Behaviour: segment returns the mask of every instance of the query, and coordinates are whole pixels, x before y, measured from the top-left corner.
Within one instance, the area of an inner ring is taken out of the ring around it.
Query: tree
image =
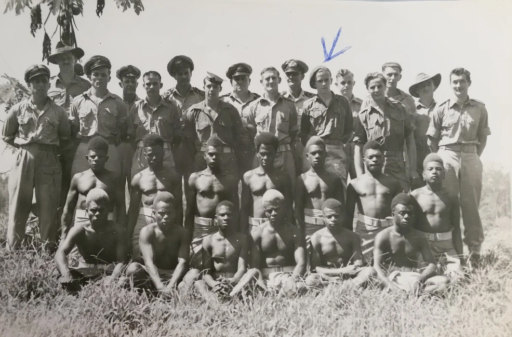
[[[59,31],[59,40],[63,43],[70,46],[77,46],[76,29],[76,23],[74,17],[78,15],[83,15],[83,0],[39,0],[37,4],[33,5],[33,0],[7,0],[6,6],[4,12],[13,11],[19,15],[29,8],[31,17],[30,32],[35,37],[36,30],[43,29],[45,33],[44,35],[42,51],[43,55],[42,59],[46,60],[51,53],[51,38],[46,28],[49,24],[50,16],[57,22],[55,30],[51,35],[53,37]],[[118,8],[124,11],[132,7],[138,16],[144,9],[142,0],[114,0]],[[99,17],[102,15],[105,4],[105,0],[97,0],[96,13]],[[42,17],[43,7],[47,7],[48,12],[43,24]]]

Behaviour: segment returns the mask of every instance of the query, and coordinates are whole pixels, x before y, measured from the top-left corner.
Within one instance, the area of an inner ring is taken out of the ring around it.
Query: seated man
[[[279,191],[284,195],[291,214],[293,200],[291,188],[291,181],[287,174],[281,170],[274,169],[274,160],[279,144],[278,138],[274,135],[266,132],[262,132],[256,136],[254,140],[256,151],[256,157],[260,166],[244,173],[242,181],[241,223],[242,225],[241,231],[250,233],[253,228],[259,226],[267,220],[264,216],[264,210],[262,204],[262,195],[269,189],[275,189]]]
[[[142,228],[140,232],[139,243],[142,260],[138,259],[130,264],[126,271],[126,276],[131,277],[135,286],[155,290],[162,294],[168,295],[172,293],[182,279],[179,289],[185,291],[191,288],[192,284],[199,276],[199,270],[193,269],[187,272],[189,256],[189,244],[188,235],[177,219],[176,204],[175,198],[168,192],[163,191],[156,194],[153,203],[153,215],[156,221]]]
[[[234,287],[240,280],[247,270],[248,244],[247,236],[239,232],[234,221],[234,205],[229,201],[221,201],[216,208],[215,220],[218,231],[203,238],[202,244],[203,250],[203,265],[206,271],[201,280],[195,282],[195,286],[199,293],[206,299],[218,300],[213,294],[226,298]]]
[[[106,191],[109,197],[110,203],[107,208],[108,220],[116,220],[116,223],[125,226],[126,213],[124,193],[120,175],[106,169],[105,165],[108,159],[108,143],[102,136],[96,136],[91,139],[88,144],[87,159],[89,169],[75,174],[72,178],[63,211],[62,216],[62,234],[65,235],[69,230],[73,224],[81,224],[89,222],[89,217],[86,210],[85,199],[89,191],[95,188],[100,188]],[[114,217],[114,208],[118,216]]]
[[[393,198],[391,205],[393,220],[393,225],[381,231],[375,238],[374,259],[374,267],[380,281],[390,289],[401,289],[414,294],[438,292],[445,289],[449,281],[447,277],[440,275],[436,275],[436,268],[435,261],[426,239],[414,230],[416,213],[416,203],[413,197],[404,193],[400,193]],[[422,268],[419,262],[421,257],[427,267]]]
[[[266,191],[262,198],[265,214],[269,221],[254,229],[251,233],[253,243],[251,251],[252,267],[232,291],[231,296],[237,294],[249,282],[253,279],[257,279],[257,284],[262,288],[291,295],[305,288],[304,284],[300,280],[306,271],[306,264],[305,241],[300,229],[286,222],[286,211],[284,207],[285,202],[284,197],[279,191],[272,189]]]
[[[311,265],[311,270],[317,272],[309,275],[306,279],[307,286],[318,286],[327,283],[322,281],[332,281],[350,279],[356,286],[363,286],[369,281],[374,272],[373,267],[363,267],[364,261],[361,249],[361,240],[359,236],[353,232],[347,229],[344,223],[348,221],[345,211],[339,201],[335,199],[326,199],[322,205],[322,209],[325,227],[315,232],[311,237],[312,250]]]
[[[440,156],[434,153],[431,153],[425,157],[423,164],[423,175],[426,185],[413,191],[411,194],[416,200],[420,208],[415,228],[427,239],[438,265],[450,279],[453,282],[458,281],[463,275],[460,258],[462,257],[463,249],[460,226],[459,202],[457,197],[448,193],[443,183],[445,173],[444,169],[443,162]]]
[[[89,222],[81,222],[72,227],[56,253],[55,260],[61,276],[59,282],[63,285],[68,287],[88,280],[97,278],[105,273],[111,273],[111,279],[117,278],[121,273],[124,266],[127,261],[125,231],[123,227],[112,221],[108,220],[108,210],[110,202],[107,192],[99,188],[93,188],[88,193],[86,199],[86,210],[89,218]],[[71,251],[76,246],[81,256],[77,269],[68,267],[67,257]]]
[[[354,211],[357,205],[357,214],[355,228],[355,232],[362,238],[362,250],[366,260],[370,261],[373,257],[374,238],[381,230],[392,225],[391,210],[390,204],[393,197],[401,191],[400,183],[395,179],[383,173],[384,155],[380,144],[374,141],[368,141],[363,148],[363,158],[366,172],[350,182],[347,188],[347,212],[349,219],[353,219],[354,215]]]
[[[155,196],[159,191],[164,191],[169,192],[175,197],[174,210],[176,221],[179,225],[182,225],[183,212],[182,205],[182,195],[181,178],[174,170],[164,166],[164,141],[161,136],[154,134],[147,134],[142,141],[144,154],[148,167],[135,174],[131,183],[131,194],[130,205],[128,211],[127,231],[129,240],[131,239],[132,245],[132,256],[136,258],[140,256],[139,241],[139,235],[142,228],[150,223],[154,223],[153,210],[153,204]]]

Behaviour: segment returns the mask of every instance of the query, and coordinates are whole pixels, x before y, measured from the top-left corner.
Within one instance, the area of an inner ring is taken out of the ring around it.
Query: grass
[[[294,298],[271,297],[259,294],[253,298],[236,300],[220,305],[208,303],[193,297],[164,299],[98,282],[85,287],[76,295],[70,295],[59,287],[54,263],[51,257],[34,249],[29,249],[11,253],[0,248],[0,336],[152,336],[395,336],[482,336],[508,337],[512,335],[512,236],[510,217],[501,217],[497,219],[485,219],[486,239],[484,246],[485,267],[471,272],[460,286],[452,288],[442,297],[409,297],[402,293],[388,293],[372,288],[361,290],[345,285],[332,285],[325,289]],[[483,214],[498,214],[502,211],[483,210]],[[488,202],[486,207],[502,207],[495,203]]]

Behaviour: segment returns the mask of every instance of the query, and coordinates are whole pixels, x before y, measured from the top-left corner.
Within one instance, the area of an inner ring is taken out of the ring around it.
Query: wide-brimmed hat
[[[58,57],[63,54],[67,53],[71,53],[76,57],[74,58],[79,59],[84,56],[84,51],[80,48],[67,45],[59,41],[56,46],[55,52],[48,57],[48,61],[51,63],[56,64],[58,63]]]
[[[415,97],[419,97],[419,96],[416,91],[419,85],[431,79],[434,85],[434,90],[436,90],[439,85],[441,81],[441,74],[438,73],[432,76],[430,76],[424,73],[421,73],[416,76],[416,79],[414,83],[410,86],[409,91],[410,94]]]

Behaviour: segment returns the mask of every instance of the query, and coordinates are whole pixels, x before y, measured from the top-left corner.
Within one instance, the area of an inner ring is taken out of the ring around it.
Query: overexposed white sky
[[[285,59],[296,58],[305,61],[311,68],[323,63],[322,36],[326,41],[328,49],[338,29],[343,28],[336,50],[351,45],[348,51],[325,64],[334,72],[341,68],[350,68],[356,75],[355,95],[366,96],[363,79],[368,72],[380,70],[381,64],[387,61],[398,61],[404,69],[399,87],[406,92],[418,72],[441,73],[443,78],[436,95],[438,102],[449,97],[448,75],[451,69],[462,66],[471,71],[473,83],[469,95],[484,102],[487,106],[492,134],[482,160],[488,163],[510,163],[510,149],[503,151],[512,141],[511,97],[512,93],[512,21],[510,17],[512,5],[509,1],[421,1],[401,2],[341,1],[222,1],[212,0],[166,1],[144,0],[145,9],[138,17],[131,9],[124,13],[117,9],[113,1],[108,0],[101,19],[95,15],[96,1],[85,1],[84,16],[76,17],[78,28],[77,39],[86,54],[82,61],[95,54],[103,54],[111,59],[114,71],[123,65],[134,64],[143,71],[156,70],[163,74],[164,90],[174,85],[174,80],[167,74],[166,64],[174,56],[180,54],[189,55],[194,61],[193,85],[200,87],[206,71],[211,71],[225,78],[225,72],[230,65],[237,62],[248,62],[253,68],[251,90],[260,93],[259,72],[263,67],[271,65],[279,69]],[[29,31],[30,18],[28,12],[18,16],[11,12],[0,15],[0,72],[22,79],[25,69],[30,65],[41,61],[42,30],[33,38]],[[117,79],[113,77],[110,86],[111,91],[121,94]],[[52,35],[57,23],[50,19],[45,29]],[[231,87],[226,80],[222,90],[227,93]],[[313,91],[309,86],[306,74],[305,89]],[[145,95],[139,83],[139,95]],[[52,65],[51,70],[55,74],[58,69]],[[53,46],[59,38],[55,34]]]

